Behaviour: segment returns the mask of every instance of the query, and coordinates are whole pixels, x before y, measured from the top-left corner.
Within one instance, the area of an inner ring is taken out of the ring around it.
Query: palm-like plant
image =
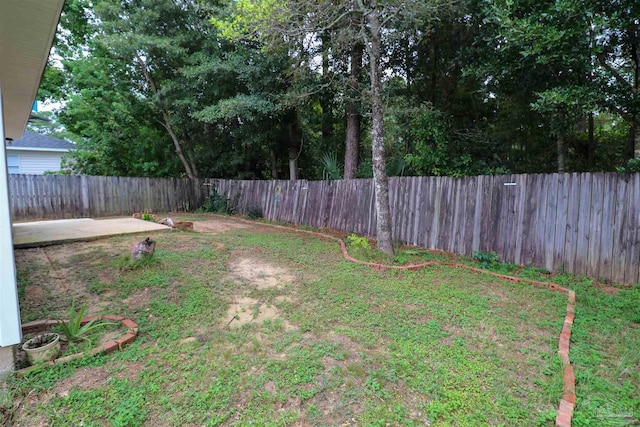
[[[323,178],[333,180],[342,179],[343,176],[342,165],[338,162],[336,153],[324,153],[322,156],[322,161],[324,168],[323,174]]]
[[[106,322],[98,321],[95,319],[88,322],[83,325],[82,320],[85,316],[87,308],[86,306],[81,307],[78,311],[76,311],[75,300],[72,300],[72,304],[69,311],[69,316],[67,322],[59,319],[58,320],[57,330],[66,336],[69,341],[76,342],[82,340],[89,340],[85,335],[98,328],[114,324],[113,322]]]

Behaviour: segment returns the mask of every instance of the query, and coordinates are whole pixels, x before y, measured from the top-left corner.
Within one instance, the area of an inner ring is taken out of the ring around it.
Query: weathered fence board
[[[390,195],[394,241],[470,255],[475,251],[496,251],[502,261],[536,265],[547,269],[630,283],[640,281],[640,174],[568,173],[466,177],[462,178],[434,177],[390,178]],[[59,176],[10,175],[11,208],[14,220],[21,220],[123,215],[147,210],[162,211],[197,208],[205,204],[212,185],[219,194],[224,194],[241,214],[258,207],[268,219],[318,227],[329,227],[372,237],[376,234],[375,187],[372,180],[324,181],[248,181]]]

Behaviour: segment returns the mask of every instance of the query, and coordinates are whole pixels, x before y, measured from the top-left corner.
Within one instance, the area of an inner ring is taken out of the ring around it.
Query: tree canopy
[[[53,56],[42,82],[39,98],[62,103],[55,116],[58,129],[79,144],[69,165],[73,172],[100,175],[222,177],[246,179],[346,178],[394,175],[464,175],[535,172],[636,170],[640,164],[640,4],[631,0],[604,3],[592,0],[426,1],[402,0],[297,1],[271,0],[68,0],[65,4]],[[376,147],[381,150],[383,162],[376,161]]]

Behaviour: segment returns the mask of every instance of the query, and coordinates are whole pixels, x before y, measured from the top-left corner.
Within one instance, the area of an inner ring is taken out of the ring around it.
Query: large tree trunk
[[[272,179],[278,179],[278,174],[277,161],[275,153],[275,152],[272,147],[269,151],[270,164],[271,170]]]
[[[557,136],[557,169],[558,173],[563,173],[565,170],[565,139],[563,134],[559,133]]]
[[[324,87],[323,87],[321,99],[322,119],[321,128],[323,145],[327,146],[332,136],[333,126],[333,119],[331,97],[331,92],[328,86],[330,81],[329,70],[329,54],[330,36],[328,32],[324,32],[321,38],[322,42],[322,67]]]
[[[636,104],[634,107],[634,112],[631,127],[632,130],[631,135],[633,142],[633,158],[640,161],[640,113]],[[633,82],[632,95],[636,102],[640,96],[640,54],[636,45],[632,43],[631,48],[631,54],[634,66],[634,78]]]
[[[565,171],[566,151],[564,130],[559,130],[556,135],[557,155],[557,169],[558,173],[562,173]],[[564,123],[566,119],[566,113],[564,109],[559,109],[558,114],[558,118],[560,123]]]
[[[298,163],[298,158],[300,154],[300,139],[299,130],[297,122],[297,116],[294,111],[293,117],[289,123],[288,129],[289,133],[289,159],[290,181],[297,181]]]
[[[170,136],[177,154],[182,163],[188,178],[193,179],[197,177],[182,149],[180,140],[177,135],[171,124],[169,114],[164,106],[154,79],[145,63],[140,56],[137,56],[137,61],[153,93],[163,118],[162,126],[166,129]]]
[[[362,47],[359,43],[352,48],[351,55],[351,67],[349,87],[350,91],[350,99],[347,107],[346,142],[344,169],[344,179],[351,179],[355,178],[358,160],[358,151],[361,134],[361,119],[360,106],[358,101],[359,97],[359,82],[362,66]]]
[[[381,29],[379,11],[373,8],[366,16],[370,32],[370,38],[368,48],[370,67],[372,114],[372,150],[373,170],[375,186],[375,200],[377,219],[377,234],[378,248],[384,253],[392,256],[394,252],[392,241],[392,234],[388,178],[386,172],[386,162],[384,142],[384,109],[381,94],[381,66],[380,62],[381,50]]]

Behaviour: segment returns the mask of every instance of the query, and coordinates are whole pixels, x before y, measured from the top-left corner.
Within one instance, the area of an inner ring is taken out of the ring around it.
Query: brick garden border
[[[81,321],[81,326],[92,321],[108,320],[109,321],[120,322],[123,327],[127,328],[125,334],[117,339],[108,341],[90,350],[87,354],[83,352],[73,354],[46,362],[44,365],[54,365],[64,363],[87,356],[93,356],[102,352],[107,354],[118,350],[122,350],[126,345],[134,341],[138,334],[139,329],[137,323],[123,316],[107,314],[108,315],[86,316]],[[47,330],[54,326],[58,325],[59,321],[47,319],[34,321],[22,324],[22,333],[35,333]],[[19,370],[16,374],[21,375],[43,365],[36,365]]]
[[[469,270],[477,273],[490,275],[497,278],[513,282],[530,284],[539,288],[545,288],[551,291],[561,293],[567,296],[566,314],[564,320],[562,330],[559,337],[558,353],[563,365],[563,394],[558,407],[558,412],[555,423],[555,427],[570,427],[576,403],[575,382],[574,368],[570,361],[569,356],[570,341],[575,314],[576,292],[554,283],[531,280],[501,274],[471,266],[452,262],[434,260],[419,264],[398,266],[367,262],[355,259],[349,255],[344,241],[337,237],[318,232],[272,224],[235,217],[216,215],[211,215],[219,218],[263,226],[312,235],[319,237],[336,241],[340,244],[342,255],[347,261],[367,266],[377,271],[396,270],[406,270],[413,271],[422,269],[429,266],[441,265]]]

